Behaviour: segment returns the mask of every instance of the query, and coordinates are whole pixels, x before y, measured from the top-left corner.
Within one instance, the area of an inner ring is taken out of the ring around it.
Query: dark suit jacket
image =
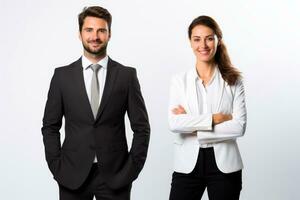
[[[80,59],[67,66],[56,68],[51,82],[44,114],[42,131],[46,157],[49,168],[57,182],[62,185],[71,189],[79,188],[88,176],[96,154],[103,174],[103,178],[111,188],[117,189],[127,185],[136,179],[144,164],[147,154],[150,132],[150,128],[146,109],[141,92],[135,69],[130,67],[126,67],[116,62],[109,58],[107,72],[106,81],[101,102],[96,119],[94,118],[86,91],[84,81],[82,64]],[[126,139],[124,117],[127,112],[134,135],[131,148],[129,152]],[[65,119],[65,139],[61,145],[59,129],[60,131],[63,116]]]

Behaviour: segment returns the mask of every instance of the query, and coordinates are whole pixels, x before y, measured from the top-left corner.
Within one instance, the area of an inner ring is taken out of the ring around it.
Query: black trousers
[[[130,200],[130,198],[131,184],[125,187],[121,188],[117,190],[114,190],[108,187],[104,181],[101,175],[101,168],[97,164],[93,164],[92,168],[88,176],[88,177],[84,183],[81,187],[75,190],[71,190],[61,185],[59,185],[59,194],[60,200],[93,200],[94,195],[95,196],[97,200]]]
[[[207,188],[208,196],[210,200],[238,200],[242,186],[242,170],[227,174],[224,173],[219,170],[216,164],[213,147],[209,148],[200,148],[198,157],[196,165],[192,172],[188,174],[174,172],[172,178],[171,188],[169,200],[200,200],[206,188]]]

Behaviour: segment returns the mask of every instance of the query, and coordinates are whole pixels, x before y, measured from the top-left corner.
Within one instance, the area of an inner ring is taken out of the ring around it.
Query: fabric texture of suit
[[[147,112],[141,92],[135,69],[130,67],[126,67],[115,61],[109,58],[107,69],[107,76],[101,102],[99,108],[96,119],[94,118],[84,83],[81,58],[68,66],[56,68],[51,82],[44,114],[42,131],[46,158],[49,168],[58,183],[70,189],[78,189],[83,183],[89,174],[96,154],[102,170],[103,177],[109,187],[116,189],[121,188],[129,184],[137,178],[144,165],[146,159],[150,133],[150,127]],[[130,122],[131,128],[134,133],[131,148],[129,152],[126,138],[124,117],[127,112]],[[59,131],[62,125],[62,118],[65,117],[65,140],[61,143]]]
[[[176,75],[172,78],[170,93],[170,100],[168,112],[170,129],[175,135],[174,145],[175,149],[174,163],[175,161],[174,169],[176,172],[189,173],[195,168],[199,150],[199,144],[212,144],[214,150],[216,162],[219,170],[225,173],[231,173],[242,169],[243,165],[236,139],[244,135],[246,127],[246,111],[244,87],[242,81],[238,80],[235,85],[229,86],[223,79],[217,67],[216,66],[217,73],[215,79],[218,85],[213,97],[212,108],[213,113],[199,114],[196,87],[196,82],[197,74],[196,69],[192,69],[184,73]],[[220,112],[224,114],[232,114],[233,119],[213,126],[212,125],[212,114]],[[179,105],[181,105],[186,109],[186,114],[176,115],[172,113],[172,109]],[[185,137],[191,133],[195,133],[198,137]]]

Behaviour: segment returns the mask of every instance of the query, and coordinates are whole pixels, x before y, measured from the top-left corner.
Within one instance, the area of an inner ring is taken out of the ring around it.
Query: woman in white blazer
[[[210,200],[238,200],[242,186],[242,171],[243,165],[236,139],[244,135],[246,126],[246,112],[244,88],[240,72],[235,68],[232,65],[222,38],[222,33],[219,26],[211,17],[205,16],[198,16],[190,25],[188,31],[191,47],[196,57],[196,64],[189,71],[176,75],[172,78],[170,92],[170,99],[168,113],[170,130],[174,133],[175,138],[174,143],[175,148],[174,165],[174,170],[171,187],[170,200],[200,200],[206,187],[208,194]]]

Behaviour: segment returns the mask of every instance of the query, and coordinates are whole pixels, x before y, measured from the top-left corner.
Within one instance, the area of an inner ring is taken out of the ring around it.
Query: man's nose
[[[95,40],[99,38],[98,33],[95,31],[94,31],[91,36],[93,40]]]

